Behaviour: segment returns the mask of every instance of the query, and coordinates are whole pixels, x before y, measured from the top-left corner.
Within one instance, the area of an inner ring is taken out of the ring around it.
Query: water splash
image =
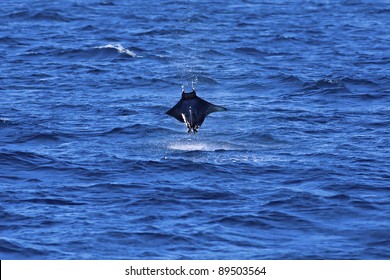
[[[168,149],[179,151],[204,151],[208,152],[221,151],[230,151],[237,150],[237,147],[235,147],[228,143],[208,142],[210,141],[196,140],[191,139],[186,141],[181,141],[168,144]]]

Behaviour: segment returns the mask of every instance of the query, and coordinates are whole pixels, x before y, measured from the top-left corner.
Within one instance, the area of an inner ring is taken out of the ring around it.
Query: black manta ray
[[[194,132],[192,133],[196,133],[198,129],[202,124],[208,114],[221,111],[226,111],[227,109],[223,107],[214,105],[204,100],[197,96],[194,87],[191,92],[187,93],[184,91],[184,87],[182,87],[182,97],[176,105],[165,113],[186,124],[189,133]]]

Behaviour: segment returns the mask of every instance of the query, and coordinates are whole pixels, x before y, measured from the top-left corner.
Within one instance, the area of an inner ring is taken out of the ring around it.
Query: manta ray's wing
[[[214,112],[224,111],[228,110],[227,109],[221,106],[218,106],[208,102],[199,97],[195,97],[195,101],[197,105],[198,125],[200,126],[203,122],[207,115]]]
[[[177,119],[178,121],[183,122],[184,122],[184,120],[182,116],[183,111],[182,108],[183,99],[181,99],[177,104],[168,111],[165,113]]]

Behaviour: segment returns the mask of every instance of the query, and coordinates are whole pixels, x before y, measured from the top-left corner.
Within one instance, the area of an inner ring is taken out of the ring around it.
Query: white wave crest
[[[137,55],[133,52],[123,47],[122,45],[118,44],[107,44],[107,45],[95,47],[96,48],[100,49],[104,49],[108,48],[111,49],[115,49],[120,53],[128,55],[132,57],[137,57]]]

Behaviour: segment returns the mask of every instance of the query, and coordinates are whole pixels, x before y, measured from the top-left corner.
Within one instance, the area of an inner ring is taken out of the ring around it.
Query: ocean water
[[[390,259],[390,32],[390,1],[243,1],[154,1],[95,0],[81,1],[18,1],[2,0],[0,7],[0,259]],[[195,85],[199,96],[229,110],[208,116],[196,135],[187,134],[185,126],[164,113],[179,101],[182,85],[189,89]]]

